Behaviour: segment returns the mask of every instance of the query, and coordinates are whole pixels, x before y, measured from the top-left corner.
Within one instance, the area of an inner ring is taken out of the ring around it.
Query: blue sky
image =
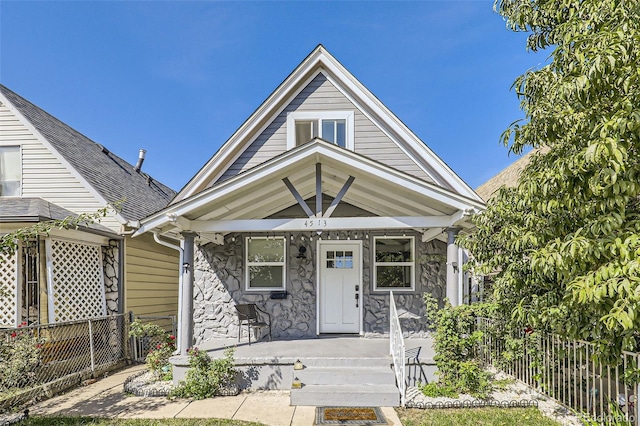
[[[178,191],[318,43],[322,44],[474,189],[515,160],[499,142],[500,134],[511,122],[522,117],[516,97],[510,86],[516,77],[531,67],[539,67],[548,54],[532,54],[525,50],[525,34],[510,33],[501,17],[492,11],[493,1],[451,1],[373,2],[356,1],[296,2],[139,1],[135,2],[71,1],[0,1],[0,82],[128,161],[135,164],[139,147],[148,151],[143,170]]]

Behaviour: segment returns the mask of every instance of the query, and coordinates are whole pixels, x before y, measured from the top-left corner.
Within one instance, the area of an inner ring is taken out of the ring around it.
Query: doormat
[[[388,424],[380,408],[376,407],[316,407],[316,425],[384,425]]]

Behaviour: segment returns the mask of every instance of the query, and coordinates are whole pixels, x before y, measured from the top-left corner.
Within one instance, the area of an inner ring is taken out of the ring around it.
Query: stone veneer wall
[[[401,317],[403,312],[407,312],[407,318],[400,318],[402,328],[406,337],[427,337],[429,333],[428,328],[429,324],[426,318],[426,309],[423,299],[423,293],[430,293],[440,301],[445,297],[446,287],[446,244],[436,239],[423,244],[420,235],[415,235],[416,260],[415,269],[416,276],[415,291],[411,292],[395,292],[396,304]],[[365,293],[364,318],[364,328],[365,336],[370,337],[381,336],[389,333],[390,298],[389,293],[373,292],[373,285],[371,281],[371,270],[369,266],[372,259],[370,251],[370,239],[366,239],[363,245],[365,259],[363,280]]]
[[[104,275],[105,295],[107,307],[107,315],[118,314],[118,300],[119,296],[118,292],[119,278],[119,242],[116,240],[110,240],[108,246],[103,246],[102,248]]]
[[[195,282],[194,295],[194,336],[196,344],[214,337],[236,337],[238,332],[237,317],[234,305],[241,303],[255,303],[271,315],[272,338],[298,338],[315,336],[316,332],[315,267],[315,241],[311,241],[308,236],[303,239],[302,234],[287,234],[287,284],[288,298],[280,300],[270,300],[270,292],[244,292],[244,235],[228,235],[225,240],[225,244],[220,246],[212,244],[196,248],[194,278]],[[296,259],[299,245],[305,245],[307,249],[307,259]],[[246,335],[246,327],[241,331]]]
[[[270,300],[270,292],[245,292],[244,287],[244,236],[239,234],[226,236],[224,245],[206,244],[195,249],[194,328],[195,345],[215,337],[237,337],[238,323],[234,305],[240,303],[255,303],[271,314],[272,338],[310,338],[316,336],[316,235],[311,233],[287,233],[287,299]],[[446,281],[446,245],[438,241],[423,243],[416,234],[416,291],[409,293],[398,293],[396,302],[400,311],[404,310],[419,317],[415,319],[403,319],[402,324],[409,336],[425,336],[428,332],[422,293],[429,292],[440,298],[444,296]],[[364,332],[367,337],[381,336],[389,333],[389,293],[372,293],[370,279],[370,238],[368,234],[363,243]],[[306,246],[306,259],[297,259],[299,246]],[[338,235],[334,232],[330,234],[334,240]],[[348,239],[343,232],[339,239]],[[246,338],[246,327],[241,331]]]

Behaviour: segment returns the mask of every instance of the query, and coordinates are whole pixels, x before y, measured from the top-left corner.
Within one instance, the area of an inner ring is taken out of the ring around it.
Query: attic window
[[[348,149],[353,150],[354,144],[354,115],[353,111],[306,111],[302,112],[292,112],[287,114],[287,141],[288,149],[304,144],[316,137],[323,139],[329,142]]]
[[[318,135],[318,122],[315,120],[297,120],[295,123],[295,134],[296,146],[300,145],[309,141]]]
[[[295,142],[296,146],[302,145],[315,137],[319,137],[327,141],[342,147],[346,147],[346,119],[326,119],[324,120],[295,120]]]

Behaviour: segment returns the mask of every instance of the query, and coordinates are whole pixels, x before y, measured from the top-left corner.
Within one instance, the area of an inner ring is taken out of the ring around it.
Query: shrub
[[[213,397],[223,389],[231,385],[235,378],[237,373],[234,367],[234,358],[233,360],[234,348],[229,347],[225,349],[223,358],[216,359],[212,360],[207,353],[194,347],[189,350],[189,364],[191,368],[187,373],[184,381],[181,381],[178,387],[172,391],[170,396],[175,397],[201,399]]]
[[[438,303],[430,294],[425,294],[424,298],[430,322],[435,326],[434,347],[436,354],[434,358],[438,371],[438,383],[421,386],[421,390],[428,396],[451,396],[458,393],[467,393],[480,398],[485,398],[492,392],[491,379],[491,374],[481,369],[475,358],[475,348],[482,338],[482,331],[475,330],[476,310],[486,310],[487,306],[475,305],[462,305],[453,307],[446,300],[443,309],[437,309]]]
[[[138,319],[131,324],[129,335],[140,338],[147,337],[152,341],[154,346],[151,347],[145,359],[147,367],[154,374],[157,379],[164,380],[172,380],[172,367],[168,360],[176,350],[175,341],[175,337],[158,325],[151,323],[141,323]]]
[[[40,354],[43,340],[35,336],[31,330],[22,328],[27,324],[22,322],[17,330],[12,332],[8,339],[0,339],[0,392],[6,392],[20,388],[27,388],[37,383],[37,371],[41,364]]]

